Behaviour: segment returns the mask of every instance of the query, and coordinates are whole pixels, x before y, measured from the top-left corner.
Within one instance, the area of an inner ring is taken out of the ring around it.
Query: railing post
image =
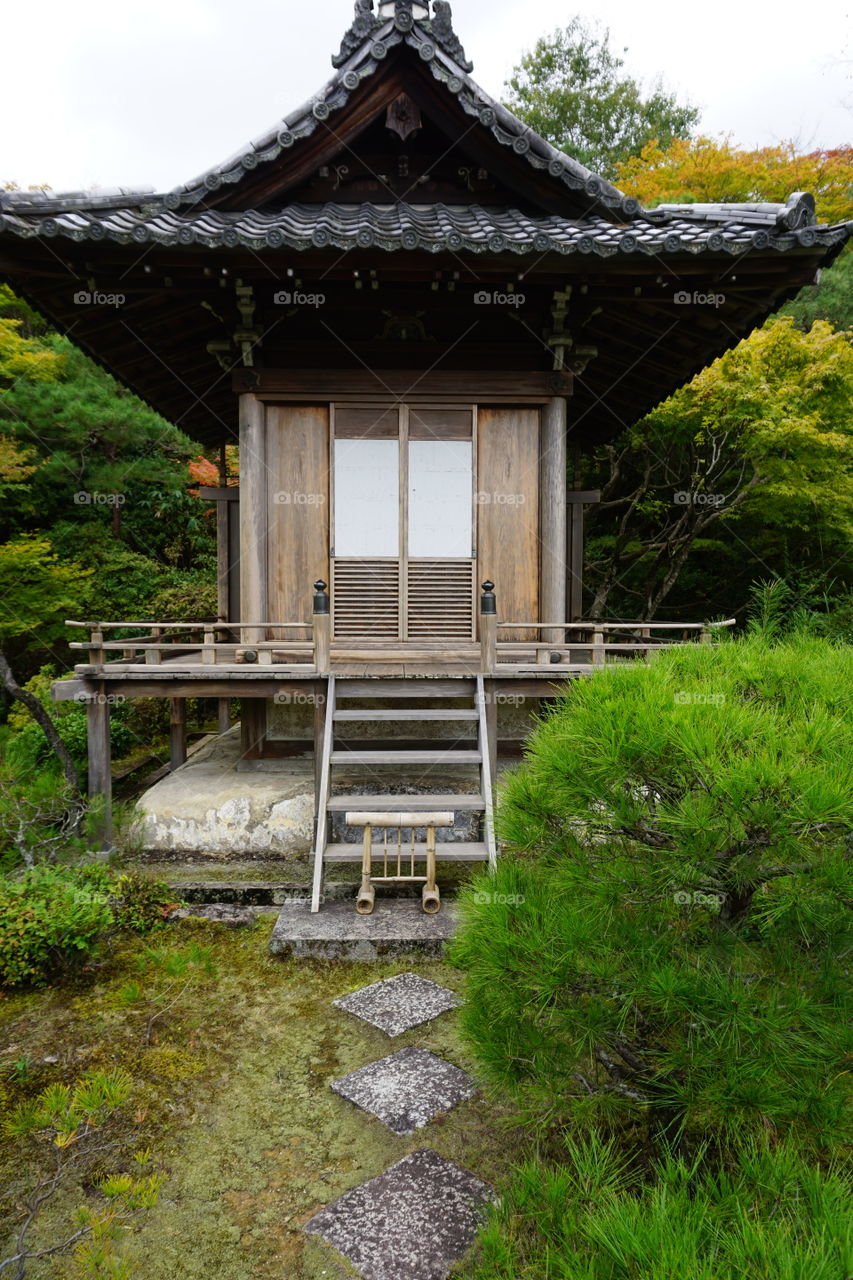
[[[161,663],[162,655],[160,648],[146,648],[144,651],[144,660],[147,665],[158,665]],[[150,640],[159,640],[162,634],[161,628],[152,626]]]
[[[331,623],[328,592],[326,582],[320,579],[314,583],[315,593],[313,599],[313,617],[312,621],[313,629],[314,663],[318,673],[328,673],[330,665],[330,645]]]
[[[494,582],[487,580],[481,584],[483,593],[480,600],[480,621],[481,673],[486,674],[491,673],[495,669],[497,662],[497,620],[496,597],[494,591]]]
[[[605,664],[606,657],[604,649],[604,634],[603,630],[593,630],[592,642],[593,646],[591,654],[591,659],[592,665],[599,666]]]
[[[91,665],[96,666],[102,665],[104,661],[103,638],[103,631],[99,628],[93,628],[91,632],[90,639],[89,660]]]
[[[204,629],[204,646],[202,652],[202,662],[205,664],[216,664],[215,635],[214,629]]]
[[[712,642],[712,636],[708,626],[703,626],[700,633],[700,643],[704,644],[708,644]]]

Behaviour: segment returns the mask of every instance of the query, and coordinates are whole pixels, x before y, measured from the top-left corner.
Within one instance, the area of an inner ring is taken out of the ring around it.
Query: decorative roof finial
[[[466,71],[472,71],[472,64],[467,60],[464,50],[453,29],[451,9],[448,0],[433,0],[433,12],[431,18],[429,0],[378,0],[378,13],[374,11],[374,0],[355,0],[355,14],[353,22],[343,39],[340,51],[332,60],[333,66],[340,67],[387,22],[392,21],[399,32],[409,32],[418,25],[424,31]]]
[[[473,64],[467,59],[463,46],[453,30],[451,5],[448,0],[433,0],[433,16],[429,26],[433,38],[439,42],[448,54],[465,70],[469,72],[473,69]]]

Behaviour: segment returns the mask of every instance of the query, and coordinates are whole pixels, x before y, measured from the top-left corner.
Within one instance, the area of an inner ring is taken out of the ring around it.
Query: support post
[[[186,700],[179,698],[170,698],[170,768],[172,772],[186,761],[187,755],[186,747],[187,739]]]
[[[569,490],[567,494],[569,513],[567,528],[567,547],[566,552],[568,621],[580,621],[583,617],[584,528],[584,515],[586,506],[597,504],[601,498],[600,491]]]
[[[565,554],[567,538],[567,475],[566,400],[562,397],[554,397],[542,408],[540,447],[540,621],[566,621],[566,596],[567,580]],[[556,628],[549,628],[542,632],[542,640],[551,643],[565,643],[565,632]]]
[[[103,807],[94,837],[100,849],[108,849],[112,842],[112,789],[109,705],[103,684],[99,684],[96,692],[91,695],[87,703],[88,787],[89,800],[99,800]]]
[[[267,540],[269,519],[266,456],[266,429],[264,404],[253,394],[248,392],[240,395],[240,486],[241,490],[240,521],[241,621],[261,623],[268,620],[268,603]],[[266,639],[265,628],[257,626],[245,630],[239,638],[242,645],[257,645]]]
[[[483,593],[480,602],[480,640],[481,656],[480,669],[482,674],[489,674],[494,671],[497,661],[497,622],[496,599],[493,582],[486,580],[481,584]]]
[[[313,599],[313,629],[314,663],[319,674],[328,674],[330,665],[330,647],[331,623],[327,585],[324,580],[320,579],[314,583],[315,593]]]
[[[266,704],[263,699],[255,698],[243,698],[241,702],[241,756],[246,759],[258,759],[262,757],[264,743],[266,735]]]
[[[218,734],[223,734],[229,731],[230,725],[230,700],[227,698],[219,698],[217,702]]]

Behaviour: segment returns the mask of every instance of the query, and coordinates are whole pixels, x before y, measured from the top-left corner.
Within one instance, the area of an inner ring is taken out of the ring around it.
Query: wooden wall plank
[[[270,514],[270,533],[268,557],[268,580],[269,620],[311,622],[313,583],[319,577],[329,583],[329,412],[327,406],[271,405],[267,409],[267,498]],[[305,632],[276,629],[273,639],[303,639]]]
[[[494,408],[481,405],[478,410],[478,473],[476,481],[478,520],[478,555],[477,572],[479,580],[492,579],[496,585],[499,621],[527,620],[536,621],[539,617],[539,409],[512,407]],[[529,631],[504,633],[506,639],[537,639],[537,633]]]

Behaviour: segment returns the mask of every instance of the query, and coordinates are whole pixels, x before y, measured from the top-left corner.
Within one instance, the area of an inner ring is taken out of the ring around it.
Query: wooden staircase
[[[497,861],[494,830],[491,756],[483,676],[440,680],[403,678],[387,680],[329,676],[317,799],[317,825],[313,867],[312,912],[319,911],[326,865],[333,863],[361,863],[362,843],[329,842],[332,815],[367,808],[374,812],[403,813],[448,810],[482,813],[481,839],[476,841],[440,841],[437,846],[438,861],[462,862],[487,861],[493,869]],[[422,781],[424,767],[440,767],[442,774],[478,768],[479,790],[460,794],[367,794],[356,792],[332,796],[333,772],[344,765],[349,773],[395,768],[394,780],[401,782]],[[476,746],[459,747],[453,739],[437,739],[428,748],[391,744],[375,749],[364,738],[356,744],[343,742],[337,732],[339,725],[358,723],[416,724],[428,732],[428,725],[446,722],[472,723],[476,728]],[[339,700],[374,699],[393,704],[377,709],[340,709]],[[470,700],[468,707],[419,708],[418,699],[443,700]],[[415,843],[416,859],[425,859],[426,843]],[[417,767],[417,778],[406,776],[412,767]]]

